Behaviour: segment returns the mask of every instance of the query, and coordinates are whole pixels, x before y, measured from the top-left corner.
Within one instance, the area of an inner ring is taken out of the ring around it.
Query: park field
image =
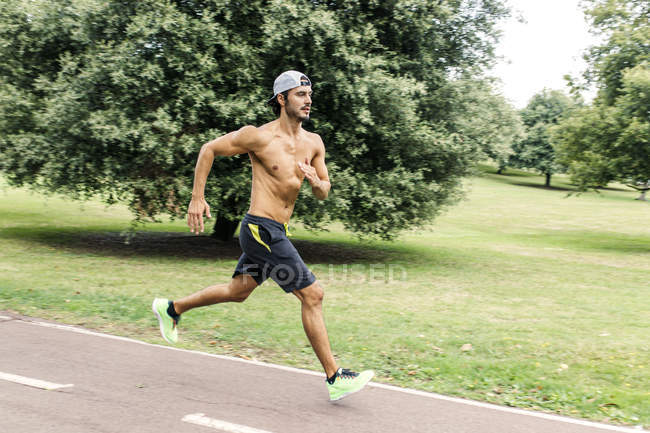
[[[394,242],[360,241],[334,225],[329,232],[311,233],[296,225],[292,230],[296,246],[325,288],[325,313],[333,349],[342,366],[353,369],[374,368],[380,382],[507,405],[617,423],[650,427],[650,203],[633,200],[639,194],[621,187],[567,197],[572,190],[563,176],[553,177],[553,188],[543,188],[543,178],[515,170],[499,176],[486,169],[481,175],[466,181],[466,199],[446,211],[429,227],[406,232]],[[91,201],[82,203],[1,185],[0,190],[0,309],[162,344],[150,306],[153,296],[176,298],[212,284],[228,281],[240,252],[237,242],[217,243],[208,236],[191,236],[182,220],[145,224],[127,244],[123,235],[130,227],[131,216],[125,208]],[[267,281],[244,303],[212,306],[187,313],[180,324],[180,347],[320,370],[303,331],[298,300]]]

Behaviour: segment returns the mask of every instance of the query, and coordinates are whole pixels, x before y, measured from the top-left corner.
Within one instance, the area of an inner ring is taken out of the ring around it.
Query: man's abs
[[[265,172],[262,167],[257,167],[253,166],[253,175],[250,206],[249,213],[259,216],[269,218],[282,223],[288,223],[294,209],[296,200],[298,196],[302,182],[302,179],[296,175],[290,176],[273,176]]]

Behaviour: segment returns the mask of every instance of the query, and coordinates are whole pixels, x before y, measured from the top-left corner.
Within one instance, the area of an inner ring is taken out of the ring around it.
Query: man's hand
[[[310,164],[306,157],[304,163],[300,162],[298,164],[299,168],[301,169],[305,176],[305,178],[311,183],[312,187],[319,188],[321,187],[321,181],[316,172],[316,169],[312,166]]]
[[[204,225],[203,216],[204,212],[207,218],[211,218],[210,209],[209,205],[204,198],[192,198],[192,199],[188,207],[188,225],[193,233],[199,234],[199,227],[201,233],[204,232]]]
[[[312,188],[312,192],[319,200],[323,200],[327,198],[331,186],[327,174],[327,169],[323,166],[320,173],[324,173],[324,180],[319,177],[317,167],[312,166],[307,158],[305,158],[305,163],[299,162],[298,165],[301,170],[304,174],[306,179],[310,182]]]

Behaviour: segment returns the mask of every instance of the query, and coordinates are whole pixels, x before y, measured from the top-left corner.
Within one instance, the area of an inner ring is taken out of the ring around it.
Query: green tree
[[[490,160],[498,166],[499,174],[507,165],[509,159],[513,152],[512,145],[523,137],[524,129],[519,113],[503,96],[495,91],[492,83],[485,79],[461,79],[452,81],[440,93],[445,96],[442,99],[448,103],[446,121],[450,130],[460,135],[464,140],[469,142],[471,147],[478,150],[482,160]]]
[[[581,190],[602,187],[613,181],[625,182],[642,191],[648,186],[650,175],[650,79],[650,4],[644,1],[628,0],[589,0],[586,12],[591,21],[592,31],[602,37],[604,42],[590,50],[586,56],[590,66],[585,75],[587,82],[597,87],[598,94],[591,107],[585,107],[574,112],[560,124],[554,133],[560,159],[568,166],[572,179]]]
[[[630,184],[633,188],[645,191],[650,177],[650,101],[650,68],[644,63],[623,72],[620,89],[614,105],[610,106],[599,101],[592,106],[580,109],[563,121],[554,131],[554,137],[558,144],[559,158],[570,167],[572,178],[581,190],[602,187],[613,181],[620,181]],[[642,193],[641,200],[645,197]]]
[[[551,137],[551,129],[573,106],[574,102],[561,91],[544,89],[543,91],[533,96],[528,104],[520,113],[525,129],[525,135],[512,146],[513,153],[509,160],[509,164],[516,167],[534,169],[545,175],[545,186],[549,188],[552,175],[564,168],[557,160]]]
[[[602,44],[592,47],[585,56],[589,64],[585,77],[589,83],[595,84],[600,91],[600,97],[605,105],[612,105],[623,89],[622,82],[624,71],[650,61],[650,26],[648,21],[650,17],[650,4],[644,0],[586,0],[584,4],[586,17],[590,22],[590,31],[604,40]]]
[[[409,1],[343,2],[256,0],[241,2],[173,0],[112,1],[98,0],[7,0],[0,5],[1,57],[8,60],[0,68],[0,168],[11,183],[62,192],[80,198],[101,195],[107,203],[127,202],[138,219],[164,214],[182,217],[191,192],[192,171],[199,147],[206,141],[247,124],[260,124],[274,117],[264,102],[270,95],[273,79],[284,69],[300,69],[311,75],[315,92],[312,128],[324,137],[334,188],[329,200],[317,202],[304,190],[295,215],[312,228],[334,218],[356,233],[391,238],[401,230],[427,221],[458,195],[460,181],[479,155],[476,146],[448,129],[436,107],[443,105],[439,92],[455,73],[475,73],[491,61],[496,21],[508,13],[500,0]],[[217,159],[206,189],[223,238],[228,238],[248,205],[250,170],[247,156]]]

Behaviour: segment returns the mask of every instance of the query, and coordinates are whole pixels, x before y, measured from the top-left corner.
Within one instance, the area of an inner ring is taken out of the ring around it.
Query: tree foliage
[[[509,164],[516,167],[533,169],[537,170],[546,176],[546,186],[550,186],[551,176],[564,168],[557,160],[551,137],[551,129],[565,116],[575,103],[561,91],[544,89],[543,91],[533,96],[525,108],[520,113],[525,129],[524,137],[514,143],[512,149],[513,153],[509,160]]]
[[[441,100],[446,101],[448,105],[445,111],[448,128],[462,137],[473,149],[477,149],[482,160],[490,160],[498,165],[500,170],[505,168],[512,153],[512,145],[523,137],[524,130],[520,115],[504,96],[495,91],[491,82],[485,79],[459,79],[451,82],[441,90]]]
[[[334,186],[329,200],[320,203],[304,190],[296,208],[296,216],[312,228],[334,218],[355,232],[391,238],[400,230],[428,221],[458,195],[458,184],[479,154],[477,145],[451,129],[439,107],[451,104],[442,91],[457,74],[475,74],[492,60],[496,21],[507,14],[501,0],[450,0],[436,3],[420,0],[348,1],[344,2],[257,0],[245,1],[144,0],[136,2],[111,0],[7,0],[0,5],[0,54],[5,61],[0,68],[0,169],[13,185],[29,185],[82,198],[99,195],[109,203],[127,202],[137,218],[151,218],[161,214],[182,216],[190,196],[193,169],[199,147],[208,140],[247,124],[260,124],[274,118],[266,105],[274,77],[287,68],[302,70],[313,80],[315,93],[311,128],[323,136]],[[213,212],[225,220],[237,220],[248,207],[250,164],[246,156],[216,159],[206,190]]]
[[[591,21],[592,31],[602,36],[604,42],[590,50],[586,57],[589,62],[589,69],[585,75],[588,81],[597,86],[598,94],[591,107],[585,107],[576,111],[559,125],[554,134],[557,142],[560,159],[568,166],[574,182],[582,189],[601,187],[612,181],[645,184],[650,178],[650,70],[650,5],[647,1],[631,0],[588,0],[586,12]]]
[[[639,65],[625,71],[621,80],[621,88],[613,106],[598,102],[589,107],[583,107],[560,124],[554,132],[561,160],[570,167],[573,180],[582,190],[606,186],[610,182],[615,180],[637,184],[645,184],[650,178],[650,83],[650,70],[647,65]]]
[[[595,34],[603,38],[604,42],[591,48],[585,57],[589,63],[589,67],[585,74],[586,78],[600,89],[602,102],[606,105],[612,105],[621,92],[623,75],[624,71],[641,64],[650,62],[650,4],[644,0],[585,0],[586,9],[585,13],[591,25],[590,30]]]

